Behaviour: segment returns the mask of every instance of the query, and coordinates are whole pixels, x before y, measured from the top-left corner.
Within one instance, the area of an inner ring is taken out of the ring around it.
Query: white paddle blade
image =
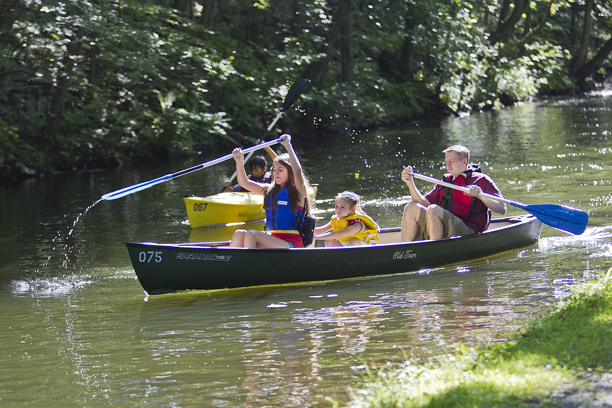
[[[102,200],[114,200],[134,193],[164,182],[172,179],[172,174],[167,174],[167,175],[160,177],[156,179],[141,183],[118,190],[102,195]]]

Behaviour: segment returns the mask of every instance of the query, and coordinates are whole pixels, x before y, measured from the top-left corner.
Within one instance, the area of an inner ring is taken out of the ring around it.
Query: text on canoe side
[[[190,253],[186,253],[178,252],[175,259],[184,260],[213,261],[228,261],[231,259],[231,255],[207,254]],[[162,257],[163,251],[140,251],[138,257],[139,263],[149,263],[153,262],[158,263],[162,262]]]
[[[402,251],[398,251],[393,254],[393,259],[395,260],[416,258],[417,255],[410,250],[406,250]]]

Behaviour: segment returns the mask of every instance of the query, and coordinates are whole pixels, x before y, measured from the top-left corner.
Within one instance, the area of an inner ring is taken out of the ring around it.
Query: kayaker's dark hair
[[[289,155],[285,153],[277,156],[274,160],[273,165],[274,166],[278,164],[284,166],[288,172],[288,179],[285,186],[288,190],[290,205],[290,212],[297,212],[302,204],[300,201],[300,195],[295,183],[295,178]],[[276,203],[276,196],[278,192],[284,186],[277,185],[273,177],[273,180],[266,190],[264,197],[263,209],[269,209],[269,200],[268,198],[272,192],[272,200],[277,210]],[[302,175],[307,187],[309,186],[308,179],[302,171]],[[308,200],[308,196],[306,196],[305,200]]]
[[[267,167],[267,161],[264,156],[255,156],[249,161],[248,166],[251,171],[252,171],[255,166],[260,167],[264,171]]]

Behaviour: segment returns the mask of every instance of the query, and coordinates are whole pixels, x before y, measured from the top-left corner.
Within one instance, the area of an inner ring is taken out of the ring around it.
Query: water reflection
[[[363,361],[375,362],[390,358],[401,359],[405,352],[419,356],[446,351],[447,344],[459,340],[474,342],[502,339],[516,330],[531,316],[542,311],[532,306],[550,304],[547,299],[527,295],[549,291],[551,278],[547,258],[538,247],[523,252],[521,258],[503,257],[486,265],[479,264],[429,271],[425,273],[294,288],[272,288],[262,291],[254,290],[199,292],[181,296],[173,295],[153,298],[140,311],[146,331],[158,334],[155,340],[143,339],[152,356],[159,359],[176,354],[171,382],[182,384],[187,380],[175,374],[184,371],[182,358],[191,364],[195,358],[214,372],[214,382],[206,368],[205,383],[222,394],[213,399],[217,405],[228,406],[241,399],[252,406],[264,406],[271,400],[288,401],[285,406],[304,406],[320,397],[341,391],[333,385],[334,378],[346,385],[356,382],[360,375],[337,367],[359,366]],[[226,390],[231,378],[239,380],[240,387]],[[190,338],[190,348],[181,345]],[[281,308],[268,308],[272,304],[285,306]],[[157,333],[156,324],[164,328]],[[527,267],[517,267],[525,261]]]
[[[586,233],[576,237],[545,227],[538,245],[476,262],[394,276],[303,285],[187,293],[145,297],[129,262],[124,241],[193,242],[228,239],[240,225],[197,229],[188,228],[182,196],[190,194],[202,196],[216,193],[233,168],[229,162],[111,202],[97,202],[102,194],[214,158],[203,155],[182,163],[156,163],[99,171],[54,174],[15,186],[0,186],[0,305],[4,313],[0,342],[0,377],[2,406],[59,405],[68,400],[83,406],[136,406],[318,406],[327,395],[346,401],[345,388],[359,382],[361,364],[403,360],[405,355],[426,356],[446,351],[454,341],[480,342],[502,340],[568,292],[575,281],[598,275],[610,267],[612,228],[609,224],[612,174],[610,167],[611,96],[558,100],[520,106],[431,125],[419,124],[327,138],[299,138],[295,145],[313,182],[318,184],[317,213],[321,223],[329,218],[336,193],[350,189],[362,195],[365,210],[384,227],[397,225],[409,193],[398,177],[403,165],[413,164],[426,174],[442,175],[442,149],[453,143],[467,144],[507,197],[531,204],[568,204],[585,209],[590,217]],[[262,222],[247,225],[262,230]],[[512,207],[511,215],[522,211]]]
[[[140,301],[142,291],[129,270],[92,269],[89,275],[76,275],[72,278],[19,282],[13,295],[35,299],[32,307],[13,317],[26,322],[12,328],[19,330],[17,343],[11,342],[0,372],[0,379],[12,389],[20,389],[20,383],[42,374],[34,370],[24,370],[21,365],[24,360],[45,364],[44,374],[48,385],[41,390],[47,402],[63,401],[66,392],[85,404],[94,396],[113,401],[113,405],[131,406],[137,400],[156,405],[169,405],[178,399],[202,406],[306,406],[320,404],[324,396],[333,395],[342,400],[344,389],[358,381],[361,374],[350,369],[366,362],[380,363],[389,359],[400,360],[407,354],[423,356],[447,351],[447,344],[460,340],[474,343],[505,338],[549,304],[551,292],[562,297],[565,287],[581,277],[574,268],[590,260],[605,265],[612,233],[611,228],[599,228],[582,237],[556,236],[543,238],[539,245],[522,251],[518,258],[513,254],[498,256],[485,262],[387,277],[336,282],[314,286],[296,286],[186,293],[152,297],[146,302]],[[67,383],[57,373],[68,367],[71,374]],[[12,336],[10,330],[0,335],[4,345]],[[269,308],[271,304],[284,305],[280,308]],[[565,258],[557,264],[559,254]],[[18,362],[9,356],[20,356]]]

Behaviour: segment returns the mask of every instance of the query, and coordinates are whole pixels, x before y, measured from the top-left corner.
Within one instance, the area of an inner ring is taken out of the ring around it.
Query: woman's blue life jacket
[[[296,212],[290,212],[291,206],[289,199],[289,194],[287,188],[283,187],[278,192],[276,196],[276,206],[273,201],[273,193],[270,193],[268,197],[268,203],[269,207],[265,209],[266,219],[265,227],[267,231],[280,230],[297,230],[299,221],[303,223],[303,219],[297,220],[303,215],[306,210],[302,207]]]

